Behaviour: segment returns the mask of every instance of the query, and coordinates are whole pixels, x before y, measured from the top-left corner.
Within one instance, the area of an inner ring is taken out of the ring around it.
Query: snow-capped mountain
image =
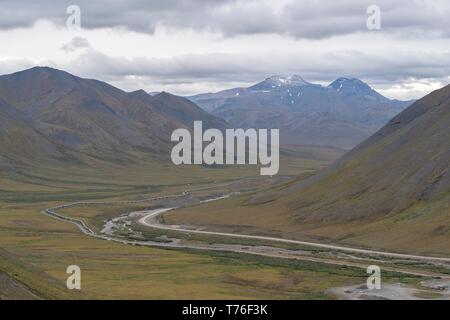
[[[301,86],[310,85],[312,84],[304,80],[301,76],[297,75],[293,75],[285,77],[281,76],[274,76],[270,77],[259,83],[253,86],[249,87],[250,90],[272,90],[276,88],[286,87],[293,86]]]
[[[340,92],[347,95],[360,95],[371,96],[382,100],[387,99],[377,92],[368,85],[362,81],[358,79],[354,78],[339,78],[330,84],[329,83],[328,88],[334,89],[336,92]]]
[[[413,102],[388,99],[374,90],[369,85],[358,79],[352,78],[339,78],[326,86],[310,83],[297,74],[289,76],[272,76],[258,83],[247,88],[237,88],[226,90],[216,93],[210,93],[187,97],[207,111],[226,120],[235,127],[250,128],[279,128],[282,142],[296,144],[330,145],[345,148],[351,148],[372,134],[398,113]]]

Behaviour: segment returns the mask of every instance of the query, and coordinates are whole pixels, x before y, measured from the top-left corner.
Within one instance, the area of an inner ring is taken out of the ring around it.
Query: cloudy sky
[[[450,0],[338,0],[160,0],[96,1],[0,0],[0,74],[6,74],[37,65],[45,65],[63,69],[80,76],[101,79],[128,91],[142,88],[150,92],[163,90],[182,95],[216,91],[237,86],[247,86],[272,75],[299,74],[308,81],[326,84],[341,76],[358,77],[389,97],[403,99],[418,98],[450,82]],[[368,30],[367,21],[373,22],[373,11],[367,11],[371,4],[380,8],[381,30]],[[81,28],[67,27],[67,20],[72,23],[73,11],[67,12],[69,5],[77,5],[80,9]]]

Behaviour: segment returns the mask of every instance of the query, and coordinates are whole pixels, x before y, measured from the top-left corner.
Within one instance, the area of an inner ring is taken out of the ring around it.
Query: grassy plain
[[[319,221],[308,221],[300,220],[291,213],[291,209],[284,203],[275,198],[267,197],[267,202],[261,201],[257,203],[251,202],[252,194],[244,194],[235,198],[177,209],[164,214],[164,221],[169,224],[182,224],[200,226],[209,230],[247,234],[261,235],[329,243],[340,243],[346,245],[426,255],[450,255],[448,244],[450,240],[449,196],[443,196],[440,200],[426,205],[418,204],[398,214],[375,218],[359,218],[345,223],[329,221],[325,225]]]
[[[180,192],[185,189],[187,184],[192,188],[258,174],[258,168],[230,167],[212,169],[199,167],[175,168],[168,164],[151,164],[112,168],[90,166],[86,168],[75,167],[24,167],[20,172],[3,174],[1,178],[0,205],[0,271],[24,285],[34,294],[42,298],[69,299],[226,299],[273,299],[332,298],[325,293],[327,288],[364,282],[366,271],[358,268],[333,266],[320,263],[293,261],[230,253],[202,252],[191,250],[173,250],[126,245],[88,237],[80,233],[75,226],[41,214],[42,209],[70,201],[110,199],[136,199]],[[308,175],[323,166],[340,153],[334,150],[322,150],[315,148],[300,150],[291,149],[282,155],[284,163],[282,171],[284,175]],[[71,213],[87,220],[89,224],[98,225],[105,218],[122,212],[123,206],[113,207],[104,207],[99,210],[84,210]],[[78,292],[65,289],[66,267],[73,264],[80,265],[82,272],[82,290]],[[10,298],[20,298],[20,293],[10,293]],[[398,275],[392,274],[391,279],[398,279]]]

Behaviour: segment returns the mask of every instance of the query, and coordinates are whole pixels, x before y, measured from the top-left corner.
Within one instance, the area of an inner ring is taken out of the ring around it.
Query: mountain
[[[297,75],[287,76],[289,77],[274,76],[270,77],[259,83],[250,87],[249,89],[254,90],[271,90],[275,88],[284,87],[298,87],[311,85],[311,83],[305,81],[301,76]]]
[[[288,77],[272,76],[259,83],[247,88],[237,88],[214,93],[195,95],[188,98],[213,115],[220,117],[235,127],[252,128],[279,128],[282,143],[302,145],[326,145],[349,149],[368,137],[411,103],[411,101],[401,101],[388,99],[377,92],[360,80],[348,78],[339,78],[326,87],[308,82],[298,75],[293,75]]]
[[[27,158],[36,153],[29,150],[46,150],[45,155],[55,160],[77,161],[80,153],[93,157],[110,161],[121,162],[132,161],[132,152],[141,152],[156,157],[169,156],[170,134],[177,128],[191,128],[194,120],[202,120],[206,128],[211,127],[222,129],[226,126],[225,122],[207,113],[187,99],[166,93],[162,93],[152,96],[141,90],[129,93],[97,80],[79,78],[66,72],[46,67],[36,67],[20,72],[0,76],[0,129],[3,133],[1,140],[3,148],[0,152],[2,157],[23,157]],[[9,154],[11,150],[15,150],[13,155]]]

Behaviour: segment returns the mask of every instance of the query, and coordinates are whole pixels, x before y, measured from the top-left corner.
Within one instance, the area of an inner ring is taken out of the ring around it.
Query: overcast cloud
[[[390,97],[416,98],[450,82],[450,1],[442,0],[427,1],[417,0],[384,1],[346,0],[334,1],[320,0],[296,1],[247,0],[193,1],[185,0],[85,1],[14,1],[0,1],[0,40],[3,44],[0,54],[0,73],[7,73],[37,65],[47,65],[65,69],[77,75],[102,79],[127,90],[142,88],[148,91],[168,90],[178,94],[189,94],[214,91],[235,86],[245,86],[274,74],[299,74],[311,81],[325,84],[341,76],[352,76],[360,78]],[[82,30],[75,31],[66,29],[67,7],[72,4],[80,5]],[[382,30],[371,31],[366,28],[367,7],[373,4],[381,8]]]

